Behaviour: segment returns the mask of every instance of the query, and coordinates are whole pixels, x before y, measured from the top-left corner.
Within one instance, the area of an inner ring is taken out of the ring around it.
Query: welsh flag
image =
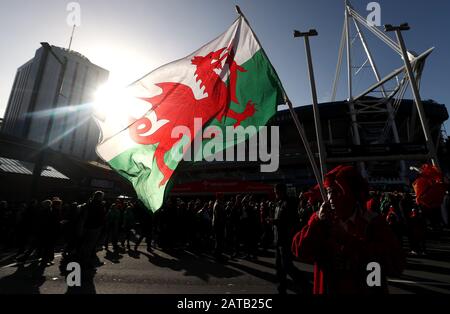
[[[225,130],[227,126],[239,127],[256,126],[264,126],[276,112],[278,105],[284,103],[284,95],[280,80],[244,17],[240,16],[227,31],[189,56],[158,68],[128,87],[125,92],[115,98],[112,103],[119,103],[114,109],[108,102],[103,110],[94,113],[101,132],[97,154],[121,175],[130,181],[134,187],[138,196],[149,209],[156,211],[161,207],[170,185],[170,180],[183,156],[190,151],[194,138],[202,135],[207,126],[216,130]],[[241,138],[230,142],[224,141],[223,148],[218,148],[214,153],[245,140]],[[213,140],[209,139],[203,139],[203,144]]]

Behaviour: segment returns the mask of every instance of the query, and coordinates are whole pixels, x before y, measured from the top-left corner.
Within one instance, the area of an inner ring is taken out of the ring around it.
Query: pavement
[[[15,263],[12,252],[0,254],[0,294],[63,294],[68,293],[105,294],[277,294],[274,251],[270,250],[256,259],[230,259],[223,263],[219,263],[209,255],[197,255],[185,250],[164,251],[156,249],[149,253],[143,245],[136,251],[123,251],[118,256],[104,250],[98,253],[102,265],[95,271],[81,271],[82,283],[81,287],[71,288],[67,286],[65,274],[61,273],[59,266],[62,257],[60,253],[56,254],[54,265],[44,268],[39,266],[37,261],[30,261],[23,265]],[[406,269],[400,278],[389,278],[389,289],[391,294],[450,294],[450,231],[437,239],[428,241],[428,255],[418,257],[409,257]],[[296,266],[305,272],[312,282],[312,265],[296,262]],[[289,279],[288,293],[292,294],[300,292],[295,284]]]

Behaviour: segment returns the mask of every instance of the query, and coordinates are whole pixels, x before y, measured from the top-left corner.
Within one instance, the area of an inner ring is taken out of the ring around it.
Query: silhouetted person
[[[243,233],[241,222],[242,204],[241,206],[242,199],[241,195],[236,195],[234,202],[231,205],[231,211],[229,217],[229,221],[230,221],[228,229],[230,233],[230,246],[233,251],[232,257],[236,257],[239,256],[240,250],[240,245]]]
[[[25,263],[34,251],[39,249],[41,240],[41,217],[40,219],[41,207],[42,205],[36,200],[32,201],[29,210],[30,219],[29,240],[27,244],[27,248],[22,256],[18,256],[16,259],[18,263]]]
[[[447,189],[441,206],[441,210],[442,220],[444,224],[444,226],[448,228],[450,225],[449,221],[450,221],[450,198],[449,189]]]
[[[41,265],[47,266],[45,265],[51,264],[54,258],[54,237],[56,236],[55,231],[55,223],[54,218],[52,214],[52,200],[44,200],[40,205],[37,211],[35,218],[34,232],[35,240],[32,244],[28,251],[22,257],[18,258],[18,262],[24,262],[28,259],[32,252],[36,249],[38,257],[41,258]]]
[[[272,224],[273,218],[271,214],[269,205],[268,203],[264,201],[260,203],[259,211],[260,209],[259,215],[260,213],[260,223],[262,231],[261,240],[261,246],[264,251],[268,251],[267,250],[270,246],[271,241],[273,241],[273,237]]]
[[[105,234],[105,249],[108,250],[109,243],[111,243],[113,247],[113,251],[118,251],[119,231],[120,227],[119,222],[120,224],[120,210],[117,204],[113,203],[110,207],[109,212],[108,210],[106,217]]]
[[[153,223],[153,212],[147,209],[142,203],[143,202],[138,202],[135,207],[140,225],[141,228],[139,237],[137,239],[135,245],[136,252],[144,238],[146,239],[147,249],[148,253],[152,251],[151,243],[152,245]]]
[[[18,249],[16,256],[18,256],[24,253],[29,240],[32,222],[32,218],[31,213],[33,209],[31,208],[38,206],[37,201],[32,201],[29,205],[23,204],[21,206],[16,214],[16,242]]]
[[[225,237],[226,215],[225,209],[223,201],[223,194],[218,193],[216,196],[216,200],[214,204],[213,210],[212,225],[213,230],[215,239],[215,246],[214,255],[216,259],[220,261],[223,260],[223,254]]]
[[[43,259],[42,263],[53,264],[55,247],[58,239],[60,235],[60,230],[61,212],[63,201],[57,197],[54,197],[51,201],[49,210],[45,209],[43,213],[42,220],[43,235],[44,237],[42,250],[43,248],[42,257]]]
[[[293,263],[293,256],[291,250],[291,246],[293,237],[299,228],[299,219],[296,205],[293,200],[289,199],[287,193],[287,186],[281,183],[276,185],[274,190],[277,200],[274,216],[274,240],[276,248],[276,270],[279,284],[278,291],[281,294],[285,294],[287,287],[287,274],[297,283],[301,285],[303,289],[306,285],[306,279],[304,273],[295,267]]]
[[[242,210],[243,214],[242,219],[243,239],[246,256],[248,259],[256,258],[258,237],[259,237],[259,228],[258,213],[252,198],[250,195],[246,195],[242,202]]]
[[[408,238],[411,251],[409,253],[410,256],[425,255],[426,253],[426,221],[424,216],[423,211],[418,205],[417,207],[413,208],[409,214],[408,221]]]
[[[77,202],[73,202],[69,205],[67,214],[65,218],[64,225],[64,233],[66,241],[66,245],[64,249],[64,256],[72,256],[75,254],[81,243],[80,235],[78,231],[81,218],[81,208]]]
[[[124,234],[123,243],[122,241],[122,246],[125,247],[125,241],[127,244],[127,249],[130,250],[130,241],[133,234],[132,233],[132,229],[134,228],[135,220],[134,214],[133,211],[133,207],[129,204],[125,204],[124,209],[123,222],[122,227]]]
[[[84,265],[90,268],[94,268],[99,262],[96,253],[96,248],[105,220],[105,206],[103,201],[104,197],[104,193],[100,191],[96,191],[83,209],[84,222],[83,235],[83,243],[81,249],[81,258]]]

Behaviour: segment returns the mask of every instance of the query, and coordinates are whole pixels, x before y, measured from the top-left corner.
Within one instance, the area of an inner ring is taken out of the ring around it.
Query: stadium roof
[[[320,110],[321,120],[332,119],[350,119],[348,101],[343,99],[342,101],[328,102],[318,104]],[[441,122],[445,121],[450,117],[444,104],[440,104],[433,100],[422,100],[423,105],[426,115]],[[410,115],[412,111],[412,109],[415,105],[413,99],[403,99],[398,109],[397,114],[398,117],[404,117]],[[313,118],[313,114],[312,105],[306,105],[294,108],[298,115],[300,120],[307,120]],[[290,114],[288,109],[281,109],[275,117],[275,121],[279,118],[284,120]],[[366,97],[362,100],[373,100],[378,99],[373,97]]]

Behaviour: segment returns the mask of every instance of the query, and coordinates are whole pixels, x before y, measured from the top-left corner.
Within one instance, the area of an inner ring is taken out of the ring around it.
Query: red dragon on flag
[[[159,143],[155,153],[156,162],[164,177],[160,182],[160,186],[166,184],[174,170],[168,167],[164,160],[165,154],[181,139],[181,135],[177,138],[171,137],[171,131],[180,124],[189,128],[191,136],[195,137],[194,118],[201,118],[202,127],[215,117],[220,122],[224,117],[236,120],[234,127],[239,126],[243,120],[254,115],[255,111],[255,105],[250,99],[241,113],[231,110],[228,105],[232,101],[239,105],[236,95],[237,72],[247,72],[244,68],[235,62],[233,49],[230,47],[211,52],[204,56],[195,56],[191,61],[196,67],[195,74],[196,80],[205,90],[207,97],[200,99],[195,98],[192,88],[182,83],[164,82],[155,84],[163,90],[159,96],[143,99],[151,104],[158,119],[170,121],[153,134],[147,135],[152,126],[151,121],[146,117],[140,119],[133,123],[129,129],[131,137],[138,143],[146,145]],[[228,86],[215,71],[223,69],[223,62],[230,67],[230,82]],[[179,115],[179,113],[193,112],[193,114],[185,114]]]

